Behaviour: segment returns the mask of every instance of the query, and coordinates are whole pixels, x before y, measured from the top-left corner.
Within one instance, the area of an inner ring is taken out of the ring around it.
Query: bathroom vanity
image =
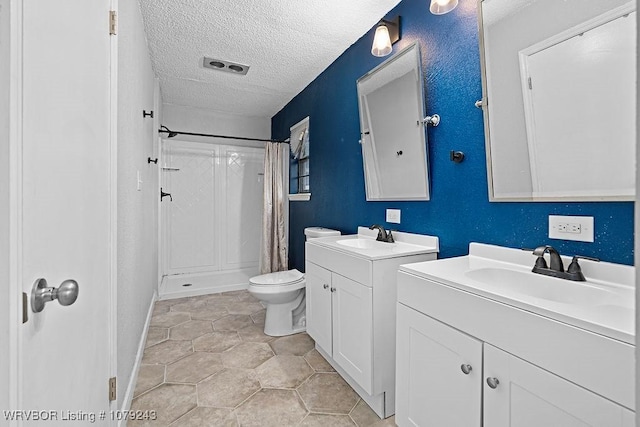
[[[359,226],[358,234],[314,239],[306,242],[306,300],[307,332],[316,342],[316,348],[381,418],[395,414],[395,357],[396,281],[398,267],[403,264],[437,259],[438,238],[394,231],[395,243],[375,241],[376,232]]]
[[[531,273],[535,258],[528,252],[471,242],[468,256],[401,266],[398,275],[397,334],[397,378],[396,423],[400,426],[478,426],[492,427],[575,426],[630,427],[634,425],[635,397],[634,268],[629,266],[581,261],[585,282],[575,282]]]

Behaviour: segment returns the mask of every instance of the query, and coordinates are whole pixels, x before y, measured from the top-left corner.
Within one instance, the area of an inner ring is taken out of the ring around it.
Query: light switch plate
[[[549,215],[549,238],[554,239],[588,242],[594,242],[594,217],[590,216],[569,216]]]
[[[391,223],[400,224],[401,220],[401,211],[398,209],[386,209],[386,222]]]

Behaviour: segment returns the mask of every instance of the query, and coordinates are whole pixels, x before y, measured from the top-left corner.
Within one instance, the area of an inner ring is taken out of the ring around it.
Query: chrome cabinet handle
[[[73,304],[77,299],[79,291],[78,283],[74,280],[70,279],[63,281],[61,285],[57,288],[53,287],[49,287],[45,278],[38,278],[35,282],[32,288],[31,299],[31,305],[32,311],[36,313],[41,312],[44,308],[46,303],[57,299],[62,306],[67,306]]]
[[[460,367],[463,373],[466,375],[470,374],[470,373],[472,370],[472,366],[468,364],[462,364]]]
[[[499,384],[499,380],[497,378],[493,377],[488,377],[486,380],[488,386],[493,389],[496,389]]]
[[[323,289],[328,289],[329,287],[329,285],[327,284],[323,284]]]
[[[336,290],[336,288],[335,287],[331,287],[330,291],[333,292],[337,291]]]

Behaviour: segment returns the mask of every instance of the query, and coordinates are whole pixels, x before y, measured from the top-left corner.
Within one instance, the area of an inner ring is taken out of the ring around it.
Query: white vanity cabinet
[[[327,354],[332,356],[334,361],[369,394],[373,394],[372,383],[372,336],[373,326],[372,303],[372,288],[359,283],[309,262],[306,269],[308,299],[307,318],[307,333],[316,340],[316,344]]]
[[[397,273],[400,264],[432,260],[436,258],[438,246],[437,237],[419,236],[429,245],[407,244],[399,243],[395,245],[371,240],[360,242],[356,236],[342,236],[308,240],[305,245],[306,251],[305,275],[306,279],[306,311],[307,333],[316,341],[316,348],[379,416],[385,418],[395,413],[395,321]],[[397,241],[408,233],[394,233]],[[338,243],[346,241],[354,246],[349,246]]]
[[[562,378],[399,303],[397,311],[398,334],[396,423],[400,426],[523,427],[555,426],[560,427],[632,427],[634,420],[633,412]]]
[[[396,389],[396,424],[402,426],[441,427],[575,427],[632,427],[635,422],[634,379],[635,375],[633,338],[625,332],[623,340],[602,334],[567,323],[577,322],[567,317],[555,319],[551,311],[536,313],[533,304],[527,310],[508,303],[509,299],[493,297],[489,289],[502,291],[503,287],[484,287],[468,279],[472,270],[494,268],[488,261],[471,256],[411,265],[403,265],[398,273]],[[477,252],[487,248],[471,248]]]

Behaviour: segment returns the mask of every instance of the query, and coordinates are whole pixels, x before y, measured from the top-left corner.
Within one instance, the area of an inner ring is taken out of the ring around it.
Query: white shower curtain
[[[285,199],[283,177],[283,151],[289,149],[287,144],[267,142],[265,147],[264,176],[264,202],[260,262],[260,270],[262,274],[288,269],[287,248],[287,240],[284,215]]]

